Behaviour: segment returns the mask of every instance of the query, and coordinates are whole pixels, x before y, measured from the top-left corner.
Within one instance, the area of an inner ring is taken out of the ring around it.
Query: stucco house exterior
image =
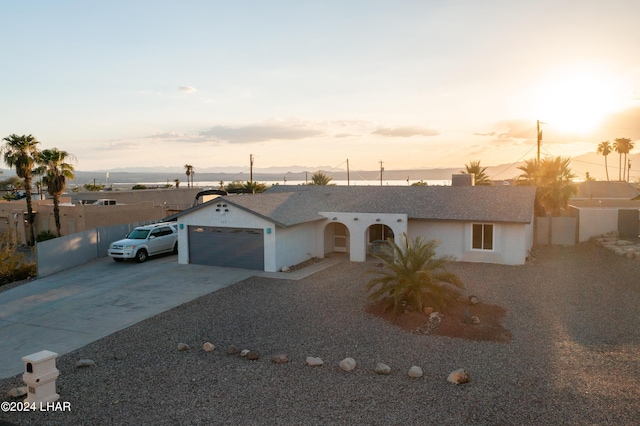
[[[275,186],[261,194],[224,196],[175,214],[179,230],[179,262],[254,269],[274,272],[314,257],[321,257],[334,252],[347,253],[352,262],[366,261],[372,242],[406,234],[411,238],[420,235],[429,240],[439,240],[438,255],[452,255],[459,261],[482,262],[513,265],[524,264],[533,243],[534,206],[535,188],[515,186],[442,186],[419,187],[327,186]]]

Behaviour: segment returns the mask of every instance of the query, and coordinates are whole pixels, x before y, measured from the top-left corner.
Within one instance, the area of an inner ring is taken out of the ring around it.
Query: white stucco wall
[[[396,238],[407,231],[407,215],[401,214],[385,214],[321,212],[319,214],[330,220],[323,226],[323,230],[329,223],[341,223],[345,225],[349,232],[349,252],[350,260],[354,262],[362,262],[366,260],[368,244],[367,237],[367,231],[370,226],[375,225],[386,225],[392,230]]]
[[[178,218],[178,240],[180,248],[177,261],[181,264],[189,264],[188,241],[188,225],[199,226],[242,228],[264,229],[264,236],[265,257],[264,259],[265,271],[272,272],[277,271],[276,252],[276,227],[273,223],[231,205],[227,205],[227,212],[223,215],[216,211],[215,199],[211,204],[184,215]]]
[[[588,241],[591,237],[604,234],[609,232],[618,230],[618,209],[612,208],[596,208],[579,208],[579,221],[578,230],[579,242]]]
[[[524,264],[532,243],[532,227],[524,224],[512,224],[494,223],[494,245],[493,250],[471,250],[472,234],[472,223],[466,222],[411,220],[409,224],[409,235],[412,239],[418,234],[429,240],[437,240],[441,241],[436,250],[437,255],[448,255],[453,256],[459,261],[515,265]]]
[[[317,234],[319,231],[320,225],[315,222],[284,228],[280,227],[275,230],[276,234],[276,270],[280,270],[284,266],[292,266],[314,257],[320,258],[324,257],[324,252],[318,249],[318,245],[316,242]]]

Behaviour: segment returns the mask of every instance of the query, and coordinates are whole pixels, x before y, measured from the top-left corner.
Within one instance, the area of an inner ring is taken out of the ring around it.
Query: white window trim
[[[469,226],[471,227],[470,238],[470,247],[471,251],[484,252],[495,252],[495,248],[496,226],[494,223],[473,223]],[[480,225],[483,227],[482,230],[483,236],[482,240],[484,243],[484,226],[488,225],[492,226],[492,249],[478,248],[474,248],[473,245],[473,229],[474,225]]]

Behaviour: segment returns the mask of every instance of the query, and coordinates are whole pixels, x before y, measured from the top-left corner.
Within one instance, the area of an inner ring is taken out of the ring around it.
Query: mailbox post
[[[38,404],[52,402],[59,400],[59,394],[56,393],[56,380],[59,375],[59,371],[56,367],[55,360],[59,354],[46,350],[38,352],[21,358],[25,364],[25,371],[23,374],[23,381],[27,384],[28,390],[27,397],[24,402]]]

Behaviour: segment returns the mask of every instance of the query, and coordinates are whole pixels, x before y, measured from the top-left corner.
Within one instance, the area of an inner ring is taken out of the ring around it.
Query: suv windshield
[[[133,229],[135,230],[131,231],[127,237],[129,239],[146,239],[150,231],[151,230],[145,229]]]

